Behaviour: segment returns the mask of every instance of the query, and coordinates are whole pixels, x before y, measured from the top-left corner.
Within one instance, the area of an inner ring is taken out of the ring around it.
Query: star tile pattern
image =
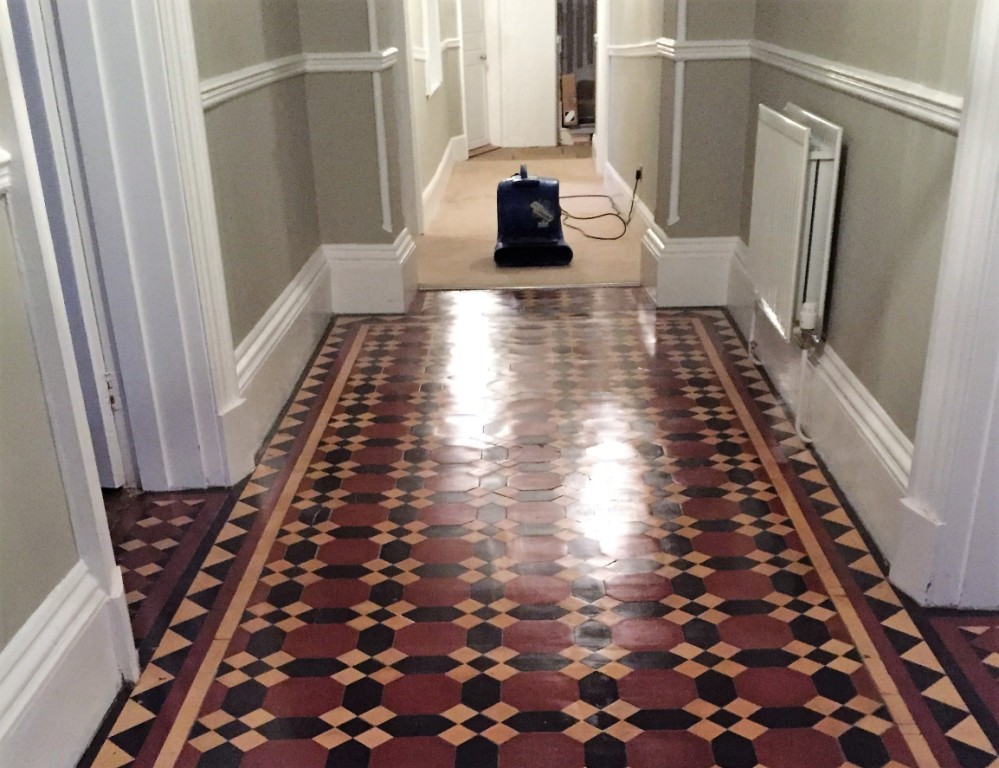
[[[949,677],[913,610],[895,593],[820,462],[795,437],[786,410],[749,358],[727,315],[721,310],[654,311],[637,290],[432,293],[406,318],[343,320],[335,326],[253,476],[242,489],[137,687],[95,750],[97,766],[441,766],[517,768],[542,764],[601,767],[690,766],[983,766],[995,763],[994,727]]]

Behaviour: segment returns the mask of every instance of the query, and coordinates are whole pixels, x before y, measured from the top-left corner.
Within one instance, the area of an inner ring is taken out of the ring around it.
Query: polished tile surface
[[[654,311],[636,290],[428,293],[406,318],[345,319],[335,326],[257,470],[232,505],[131,698],[114,720],[94,766],[442,766],[520,768],[539,765],[609,767],[987,766],[996,762],[997,723],[966,678],[943,672],[950,657],[931,624],[895,594],[817,460],[794,438],[785,411],[749,360],[727,316],[719,310]],[[999,667],[994,634],[966,619],[954,632],[974,635],[981,662]]]

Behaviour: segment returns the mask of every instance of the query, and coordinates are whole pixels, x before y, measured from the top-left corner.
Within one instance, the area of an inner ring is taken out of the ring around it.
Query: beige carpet
[[[592,215],[612,210],[607,199],[565,200],[566,195],[604,193],[602,179],[595,173],[592,158],[550,157],[550,153],[502,149],[459,164],[452,175],[440,211],[417,242],[416,252],[420,287],[426,289],[603,285],[635,285],[639,284],[641,228],[636,219],[623,239],[611,242],[588,239],[578,232],[566,227],[564,236],[574,251],[574,259],[568,267],[524,268],[497,268],[493,261],[493,250],[497,235],[496,184],[518,171],[520,162],[526,162],[530,174],[558,178],[564,210],[579,215]],[[596,221],[572,222],[594,235],[612,236],[621,232],[621,224],[610,218]],[[627,214],[627,202],[621,201],[619,205]]]

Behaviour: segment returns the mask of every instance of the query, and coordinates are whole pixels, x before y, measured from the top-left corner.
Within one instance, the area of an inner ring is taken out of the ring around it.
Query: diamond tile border
[[[763,374],[750,363],[743,341],[726,311],[717,309],[660,311],[659,316],[702,318],[719,349],[724,349],[726,369],[750,406],[750,414],[763,433],[774,435],[775,447],[788,461],[780,470],[817,536],[817,540],[885,664],[885,671],[915,712],[915,719],[942,765],[979,766],[996,762],[995,728],[989,727],[991,740],[972,714],[988,715],[947,679],[941,659],[946,649],[958,657],[945,629],[936,638],[926,618],[887,582],[879,555],[857,525],[853,515],[819,459],[795,437],[790,415]],[[226,587],[248,563],[240,562],[260,533],[264,509],[273,508],[275,492],[301,448],[332,371],[342,370],[343,355],[362,325],[380,320],[353,319],[335,324],[244,490],[206,558],[130,699],[123,706],[94,764],[99,766],[150,765],[158,750],[153,717],[172,714],[175,682],[188,685],[191,665],[203,657],[216,620],[211,607],[227,601]],[[555,306],[570,311],[578,302],[565,291],[508,291],[523,312]],[[631,311],[646,301],[638,291],[604,291],[581,302],[587,311]],[[438,301],[433,294],[421,296],[421,312],[433,316]],[[403,318],[403,322],[422,322],[419,316]],[[945,627],[948,621],[933,620],[934,627]]]

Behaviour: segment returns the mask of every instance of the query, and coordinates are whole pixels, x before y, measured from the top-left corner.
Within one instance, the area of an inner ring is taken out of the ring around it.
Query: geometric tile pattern
[[[115,543],[115,557],[121,571],[136,643],[140,649],[145,647],[148,638],[155,645],[159,639],[155,625],[165,613],[170,613],[197,570],[198,552],[215,538],[219,516],[229,495],[227,489],[201,492],[141,494],[118,503],[121,516],[112,533]]]
[[[787,413],[722,310],[656,311],[633,289],[430,293],[408,317],[346,320],[335,325],[252,477],[241,489],[135,689],[95,749],[94,765],[263,766],[662,766],[986,766],[996,761],[996,750],[974,704],[948,677],[915,612],[897,595],[818,459],[796,439]]]

